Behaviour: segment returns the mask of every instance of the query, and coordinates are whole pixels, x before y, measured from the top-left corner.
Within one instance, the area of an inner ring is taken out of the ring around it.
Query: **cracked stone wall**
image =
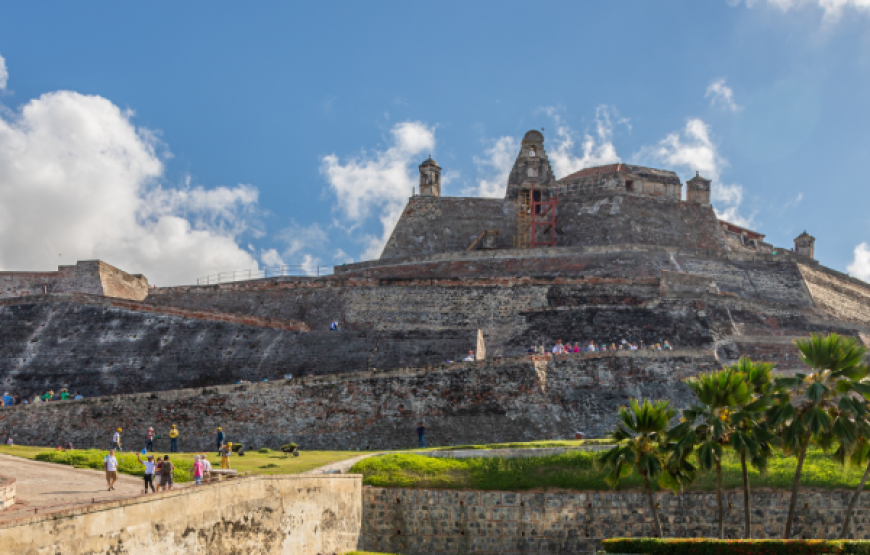
[[[55,445],[70,442],[81,448],[106,445],[115,427],[124,428],[124,445],[139,449],[150,425],[165,438],[172,423],[178,425],[182,450],[211,449],[215,427],[222,425],[229,441],[246,443],[250,448],[277,447],[294,440],[304,449],[386,449],[416,446],[415,426],[422,419],[427,425],[427,442],[432,445],[450,445],[571,438],[578,429],[600,438],[616,424],[617,408],[633,397],[672,400],[676,407],[687,406],[693,395],[681,380],[698,373],[718,369],[719,363],[708,352],[689,350],[669,352],[625,352],[576,354],[538,359],[524,357],[457,363],[440,367],[337,375],[265,383],[158,392],[0,408],[0,434],[12,435],[18,444]],[[165,450],[167,440],[161,438],[155,448]]]
[[[93,505],[0,523],[0,542],[4,552],[25,555],[61,554],[66,555],[111,555],[157,553],[168,555],[199,553],[211,555],[277,555],[282,554],[305,555],[338,554],[356,550],[360,547],[362,510],[361,475],[327,476],[300,476],[257,476]]]

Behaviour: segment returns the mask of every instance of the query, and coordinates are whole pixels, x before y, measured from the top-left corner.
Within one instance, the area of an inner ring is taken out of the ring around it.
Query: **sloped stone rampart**
[[[148,296],[149,288],[147,279],[141,275],[132,275],[99,260],[78,261],[74,266],[59,266],[57,271],[49,272],[0,272],[0,298],[63,293],[80,293],[127,299],[140,300]]]
[[[139,553],[234,555],[241,553],[253,555],[314,555],[350,552],[359,548],[361,531],[361,476],[283,475],[250,477],[195,487],[179,488],[154,494],[29,517],[0,523],[0,544],[3,552],[24,555],[62,554],[67,555],[107,555]]]
[[[220,314],[81,295],[52,295],[0,300],[0,376],[6,389],[25,397],[64,387],[87,396],[166,390],[283,378],[286,374],[299,375],[351,372],[375,368],[398,368],[442,363],[446,359],[454,359],[485,346],[477,329],[367,330],[307,332],[304,324],[239,314]]]
[[[453,445],[563,438],[572,438],[578,429],[593,437],[601,437],[616,424],[617,408],[632,398],[671,399],[676,407],[686,407],[692,396],[681,380],[698,373],[716,369],[719,363],[707,352],[689,350],[668,352],[628,352],[576,354],[544,358],[522,357],[455,364],[439,367],[306,378],[276,382],[128,395],[0,408],[0,436],[12,435],[18,444],[57,445],[69,441],[81,448],[106,446],[115,427],[124,428],[124,445],[140,450],[150,425],[163,437],[155,448],[166,450],[166,434],[173,423],[179,427],[181,451],[196,451],[213,448],[215,428],[222,425],[229,441],[242,442],[249,446],[275,448],[294,440],[304,449],[370,449],[403,448],[416,446],[415,426],[423,419],[427,427],[427,442],[431,445]]]
[[[864,325],[870,325],[870,285],[854,278],[817,265],[813,266],[799,263],[798,267],[814,300],[819,307],[828,312],[834,317]]]
[[[363,487],[363,542],[365,551],[419,555],[475,553],[483,554],[586,554],[601,549],[601,539],[652,536],[652,517],[646,497],[640,492],[611,492],[607,491],[548,493],[406,489]],[[664,537],[715,537],[719,534],[715,493],[685,492],[679,495],[660,493],[656,495]],[[852,491],[805,491],[799,495],[794,537],[836,539],[844,511]],[[789,493],[777,491],[753,492],[753,537],[757,539],[780,538],[788,511]],[[743,491],[727,491],[725,495],[725,533],[727,538],[740,538],[743,534]],[[870,539],[870,495],[864,495],[854,517],[852,528],[857,538]]]

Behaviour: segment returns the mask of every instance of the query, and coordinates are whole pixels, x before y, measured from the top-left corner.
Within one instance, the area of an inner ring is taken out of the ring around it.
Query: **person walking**
[[[115,450],[110,448],[108,455],[104,457],[104,469],[106,474],[106,478],[109,492],[110,491],[114,490],[114,485],[117,479],[118,460],[115,456]]]
[[[160,467],[160,487],[162,488],[171,490],[174,482],[173,475],[174,465],[169,459],[169,455],[165,455]]]
[[[419,422],[417,429],[418,439],[418,445],[421,449],[426,447],[425,442],[425,437],[426,427],[423,422]]]
[[[192,469],[193,478],[196,485],[201,485],[203,481],[203,466],[199,455],[196,455],[194,461]]]
[[[112,448],[118,451],[122,451],[121,440],[121,436],[122,428],[118,427],[113,434],[112,439]]]
[[[170,444],[170,452],[174,453],[178,452],[178,439],[179,433],[175,424],[172,424],[169,434],[171,446]]]
[[[230,458],[232,451],[232,444],[230,441],[229,443],[222,445],[220,450],[221,460],[221,469],[230,469]]]
[[[153,452],[153,447],[154,431],[153,427],[149,427],[146,437],[146,445],[145,449],[149,452]]]
[[[219,456],[220,454],[221,448],[223,444],[225,439],[225,435],[221,427],[217,427],[216,443],[217,449]]]
[[[157,493],[154,484],[154,478],[156,467],[153,455],[147,455],[147,461],[142,461],[138,452],[137,455],[137,459],[141,464],[145,466],[145,471],[143,475],[144,479],[144,489],[143,493],[147,494],[149,485],[153,493]]]
[[[202,452],[200,458],[203,468],[203,482],[208,482],[211,480],[212,464],[208,461],[206,453]]]

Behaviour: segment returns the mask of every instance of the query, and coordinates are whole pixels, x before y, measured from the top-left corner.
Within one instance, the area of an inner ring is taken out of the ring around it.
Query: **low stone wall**
[[[694,398],[682,379],[719,368],[719,363],[709,351],[677,350],[673,351],[627,351],[570,354],[553,357],[516,357],[392,371],[366,372],[261,383],[125,395],[0,408],[0,436],[12,435],[17,444],[60,445],[70,441],[78,448],[107,447],[115,427],[124,428],[123,443],[129,449],[142,449],[149,425],[162,437],[154,447],[166,450],[169,425],[176,424],[180,432],[180,451],[213,449],[215,429],[222,425],[229,441],[245,443],[248,447],[276,447],[293,440],[304,449],[379,449],[415,447],[417,442],[415,428],[421,420],[426,424],[428,445],[458,445],[565,438],[572,438],[578,429],[591,437],[601,437],[617,424],[617,409],[631,398],[670,399],[676,408],[686,407]]]
[[[364,487],[363,492],[363,541],[365,550],[416,555],[476,553],[481,555],[542,553],[587,554],[601,548],[601,540],[614,537],[643,537],[652,534],[652,519],[645,496],[639,492],[526,493],[481,491],[428,490]],[[716,537],[718,529],[715,493],[684,493],[678,496],[666,493],[656,495],[665,537]],[[844,511],[850,499],[851,491],[817,491],[800,494],[794,532],[796,538],[837,538]],[[753,493],[753,536],[759,539],[781,537],[790,499],[788,492],[767,491]],[[726,492],[726,538],[740,538],[743,533],[743,494],[739,491]],[[852,520],[855,538],[870,539],[870,495],[864,495]]]
[[[15,504],[16,492],[15,479],[10,477],[0,476],[0,511],[9,508]]]
[[[361,522],[361,475],[326,476],[308,475],[288,476],[253,476],[205,486],[185,488],[0,523],[0,544],[3,552],[24,555],[62,554],[67,555],[99,555],[141,553],[235,555],[241,553],[252,555],[282,554],[303,555],[339,554],[359,549]]]

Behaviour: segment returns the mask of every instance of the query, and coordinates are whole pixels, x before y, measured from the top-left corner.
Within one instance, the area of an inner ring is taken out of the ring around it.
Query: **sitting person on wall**
[[[47,402],[51,401],[54,395],[54,394],[53,390],[51,390],[42,395],[42,400],[43,402]]]
[[[580,349],[579,343],[575,342],[575,343],[572,350],[573,353],[580,353],[581,351],[581,347]]]
[[[2,399],[3,406],[10,406],[14,403],[14,398],[7,392],[5,392]]]
[[[469,351],[468,355],[464,358],[464,361],[473,361],[475,360],[474,351],[472,350],[473,351]]]
[[[565,351],[565,349],[561,339],[558,339],[552,350],[553,355],[554,354],[563,354]]]
[[[672,350],[672,347],[666,339],[662,348],[665,350]]]
[[[655,350],[660,351],[662,350],[662,348],[660,344],[658,343],[656,343]]]
[[[594,352],[597,350],[593,341],[590,341],[589,345],[587,347],[587,352]]]
[[[333,320],[330,325],[330,331],[339,331],[339,327],[337,321]]]
[[[78,392],[77,391],[73,399],[75,400],[79,400],[84,399],[83,395]]]
[[[610,351],[616,351],[616,345],[613,343],[611,343],[609,350]]]

